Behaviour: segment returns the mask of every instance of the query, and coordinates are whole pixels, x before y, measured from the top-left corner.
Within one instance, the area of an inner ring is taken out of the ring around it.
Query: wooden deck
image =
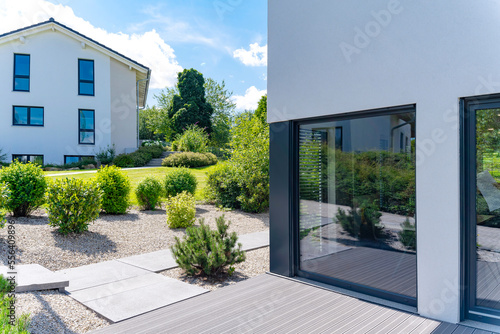
[[[413,333],[458,334],[462,333],[473,334],[492,333],[467,327],[439,322],[408,313],[370,303],[315,286],[269,274],[265,274],[228,287],[180,302],[110,326],[94,332],[94,334],[121,333],[246,333],[378,333],[384,334]]]

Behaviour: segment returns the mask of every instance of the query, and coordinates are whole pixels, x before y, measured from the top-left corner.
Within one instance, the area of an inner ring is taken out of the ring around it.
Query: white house
[[[482,327],[481,323],[500,325],[500,56],[500,2],[489,0],[420,1],[400,0],[343,0],[337,1],[269,0],[268,119],[271,131],[270,188],[271,271],[280,275],[301,277],[364,294],[368,298],[439,320]],[[367,234],[350,231],[339,211],[353,204],[366,219],[368,203],[381,213],[382,233],[374,228]],[[411,246],[412,232],[416,228],[416,247]],[[500,327],[489,327],[496,332]]]
[[[9,160],[35,161],[58,164],[75,162],[85,157],[93,157],[96,153],[114,144],[117,154],[136,150],[138,141],[137,111],[145,106],[151,72],[148,68],[52,19],[47,21],[0,35],[0,110],[3,120],[0,124],[0,148]]]

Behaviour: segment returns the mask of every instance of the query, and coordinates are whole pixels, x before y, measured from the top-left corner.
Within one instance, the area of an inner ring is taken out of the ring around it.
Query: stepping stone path
[[[63,276],[53,272],[38,264],[29,264],[27,265],[16,265],[14,270],[10,270],[5,266],[0,266],[0,274],[7,278],[12,276],[16,276],[16,285],[15,292],[25,292],[42,290],[57,289],[62,292],[64,292],[65,288],[69,286],[69,281]]]
[[[66,288],[68,295],[112,322],[118,322],[210,291],[156,273],[178,267],[169,249],[79,267],[61,270],[54,273],[38,265],[28,265],[24,267],[33,269],[20,269],[24,266],[16,266],[19,273],[19,283],[23,283],[22,279],[31,279],[19,287],[32,287],[28,291]],[[269,231],[263,231],[240,236],[239,241],[245,251],[269,246]]]

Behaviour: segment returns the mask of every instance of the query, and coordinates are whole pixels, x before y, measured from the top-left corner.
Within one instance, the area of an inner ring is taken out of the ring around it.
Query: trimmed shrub
[[[237,209],[241,207],[237,197],[241,194],[241,189],[236,178],[234,170],[228,163],[223,163],[216,166],[207,173],[207,183],[205,189],[205,196],[208,200],[221,207]]]
[[[196,167],[200,167],[217,164],[217,158],[214,154],[210,153],[180,152],[182,153],[175,153],[170,155],[163,160],[162,165],[169,167],[186,167],[191,168]]]
[[[113,163],[118,167],[124,168],[129,167],[134,167],[134,161],[130,155],[131,154],[120,154],[114,159]]]
[[[8,197],[8,193],[7,189],[5,185],[0,184],[0,229],[4,227],[6,222],[5,217],[5,213],[2,207],[4,207],[6,201]]]
[[[407,217],[406,219],[401,225],[402,231],[398,232],[399,238],[399,239],[404,246],[410,249],[416,250],[416,233],[415,224],[411,223]]]
[[[98,169],[96,179],[100,188],[103,192],[102,203],[102,210],[109,214],[125,214],[129,206],[129,195],[131,188],[129,179],[121,170],[121,169],[115,166],[109,166]]]
[[[0,275],[0,326],[2,329],[2,333],[9,334],[29,334],[28,327],[29,329],[29,314],[23,314],[17,317],[12,325],[11,318],[11,314],[10,309],[12,304],[15,303],[15,298],[13,294],[15,290],[15,286],[2,275]]]
[[[384,227],[380,225],[380,220],[381,214],[374,205],[370,205],[362,204],[360,208],[351,207],[348,214],[343,209],[339,208],[336,216],[337,220],[348,234],[356,238],[365,239],[376,239],[382,236]]]
[[[167,223],[170,228],[185,228],[190,226],[194,224],[195,219],[196,209],[195,204],[195,200],[193,196],[185,191],[169,199],[168,203],[166,205],[166,209]]]
[[[151,177],[145,177],[138,185],[135,191],[136,198],[139,204],[143,210],[155,210],[156,207],[161,204],[161,198],[163,194],[163,187],[161,183],[157,178]]]
[[[47,187],[47,183],[41,168],[39,165],[31,163],[23,164],[15,160],[9,167],[5,167],[0,170],[0,182],[5,184],[9,192],[9,196],[4,203],[3,208],[11,212],[16,217],[26,216],[30,214],[44,203],[45,199],[44,195]]]
[[[84,181],[80,179],[72,178],[67,178],[60,180],[55,180],[49,183],[47,195],[47,206],[49,225],[59,228],[59,232],[65,235],[69,233],[80,233],[87,230],[89,223],[95,220],[99,215],[101,208],[102,193],[98,184],[94,181]]]
[[[157,158],[161,157],[162,154],[164,150],[163,150],[162,146],[154,145],[148,145],[138,149],[138,151],[147,153],[151,154],[153,158]]]
[[[245,253],[241,248],[243,244],[237,242],[238,238],[235,232],[228,233],[230,222],[226,223],[223,215],[216,219],[217,231],[211,230],[209,226],[205,224],[203,219],[200,219],[200,227],[187,227],[186,235],[182,241],[177,237],[175,237],[175,244],[172,248],[172,252],[179,267],[185,270],[188,275],[202,274],[209,275],[215,275],[224,271],[227,266],[229,266],[228,273],[231,274],[234,272],[234,264],[243,262],[247,258]]]
[[[173,150],[176,151],[194,152],[203,153],[207,151],[208,141],[209,143],[208,135],[203,129],[195,125],[190,125],[182,134],[178,134],[172,145]]]
[[[194,195],[197,185],[197,181],[195,176],[192,172],[185,168],[180,168],[172,171],[165,176],[164,186],[165,188],[165,197],[172,197],[184,191]]]

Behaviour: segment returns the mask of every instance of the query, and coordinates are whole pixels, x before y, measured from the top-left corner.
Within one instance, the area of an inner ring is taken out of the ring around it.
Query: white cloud
[[[268,45],[263,46],[259,46],[258,42],[250,45],[250,50],[243,49],[245,48],[238,49],[233,52],[233,57],[239,59],[244,65],[249,66],[267,66],[268,50]]]
[[[91,23],[75,15],[71,7],[60,4],[55,5],[45,0],[0,0],[0,34],[44,21],[52,17],[57,21],[75,30],[152,69],[152,77],[150,85],[151,89],[170,87],[176,85],[177,73],[183,69],[177,62],[173,48],[168,45],[154,29],[141,34],[125,34],[120,32],[116,33],[109,32],[103,29],[94,27]]]
[[[267,90],[260,90],[255,87],[256,86],[252,86],[246,90],[245,95],[234,95],[232,98],[236,105],[236,108],[241,111],[246,110],[255,110],[261,97],[267,93]]]

